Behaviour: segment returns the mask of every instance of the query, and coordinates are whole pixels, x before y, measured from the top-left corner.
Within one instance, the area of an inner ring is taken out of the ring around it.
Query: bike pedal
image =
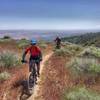
[[[36,85],[39,83],[35,82]]]

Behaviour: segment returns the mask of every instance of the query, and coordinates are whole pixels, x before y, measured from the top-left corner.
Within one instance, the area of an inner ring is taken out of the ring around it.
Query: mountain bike
[[[34,88],[35,84],[36,86],[37,76],[37,67],[36,63],[37,61],[36,60],[32,60],[31,72],[29,73],[27,83],[28,81],[28,89],[30,93],[31,93]],[[26,60],[24,63],[28,63]]]

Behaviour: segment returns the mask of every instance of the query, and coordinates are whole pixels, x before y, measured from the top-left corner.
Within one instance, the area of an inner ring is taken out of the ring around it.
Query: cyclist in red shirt
[[[39,78],[40,72],[39,74],[40,68],[40,61],[42,61],[42,55],[41,51],[37,45],[36,46],[37,42],[35,39],[32,39],[31,42],[31,46],[27,48],[23,54],[22,59],[22,63],[26,62],[25,61],[26,54],[29,52],[30,53],[29,66],[29,70],[31,73],[32,63],[33,65],[33,60],[35,60],[37,65],[37,73]]]

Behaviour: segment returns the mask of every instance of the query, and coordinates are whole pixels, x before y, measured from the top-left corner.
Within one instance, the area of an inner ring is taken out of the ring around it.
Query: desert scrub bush
[[[74,74],[79,75],[80,75],[84,74],[82,75],[86,74],[89,75],[87,74],[92,75],[96,75],[100,74],[100,65],[98,61],[97,60],[97,59],[90,58],[76,57],[77,58],[73,59],[71,63],[69,68],[72,70]]]
[[[54,49],[54,54],[58,56],[62,56],[71,55],[71,52],[65,48],[60,48],[62,49]]]
[[[92,52],[95,56],[96,57],[100,58],[100,48],[96,47],[92,47],[90,48]]]
[[[41,48],[45,49],[47,47],[47,43],[44,41],[42,40],[38,42],[38,44],[40,47]]]
[[[66,45],[65,48],[69,50],[71,53],[72,51],[73,56],[74,55],[82,51],[83,49],[81,46],[73,44],[68,44],[70,45]]]
[[[2,38],[5,39],[11,39],[11,37],[6,35]]]
[[[68,91],[68,90],[64,92],[61,100],[100,100],[100,94],[97,93],[90,90],[88,90],[84,87],[78,87],[71,89]]]
[[[87,48],[82,52],[78,55],[80,56],[84,56],[89,57],[100,58],[100,48],[94,47],[89,47]]]
[[[9,79],[11,75],[9,74],[11,73],[9,73],[5,71],[5,72],[0,73],[0,81],[4,81],[8,79],[8,77]]]
[[[0,42],[2,43],[3,42],[8,42],[12,40],[10,36],[5,36],[2,38],[0,38]]]
[[[18,55],[13,52],[9,51],[5,51],[1,53],[0,54],[0,67],[9,68],[15,67],[16,66],[20,64],[20,60],[18,56]]]
[[[23,48],[27,47],[30,43],[30,41],[25,39],[20,39],[22,40],[17,41],[17,44],[19,48]]]

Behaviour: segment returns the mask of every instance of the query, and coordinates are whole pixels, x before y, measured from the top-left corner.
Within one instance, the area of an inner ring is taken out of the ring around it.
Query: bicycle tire
[[[31,89],[35,86],[37,79],[36,70],[35,66],[36,68],[35,64],[35,60],[32,66],[32,70],[29,76],[28,82],[29,86],[29,89]]]

